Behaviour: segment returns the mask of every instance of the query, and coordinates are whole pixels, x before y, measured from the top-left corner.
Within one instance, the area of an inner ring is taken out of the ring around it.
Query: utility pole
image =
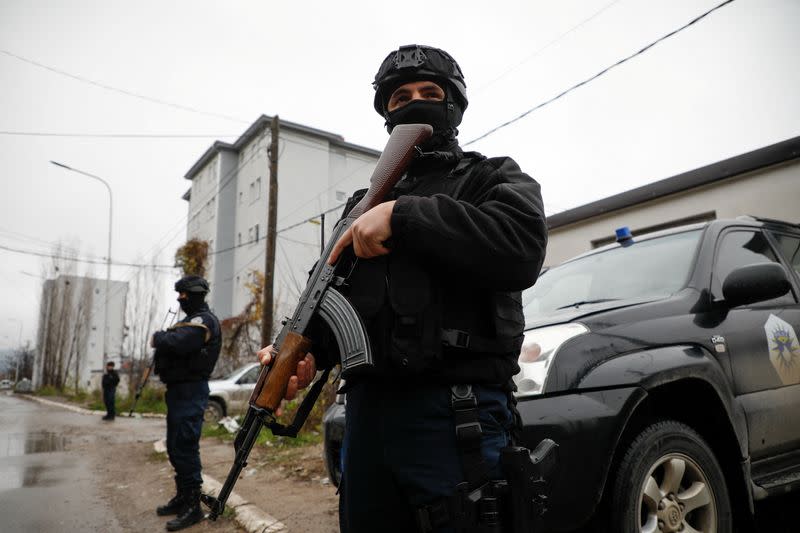
[[[275,115],[271,122],[271,142],[268,150],[270,179],[269,180],[269,190],[266,238],[265,269],[262,310],[261,346],[266,346],[272,342],[274,277],[275,254],[277,226],[278,162],[279,117]]]

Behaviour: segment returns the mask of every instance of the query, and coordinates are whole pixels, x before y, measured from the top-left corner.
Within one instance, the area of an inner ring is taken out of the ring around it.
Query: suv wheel
[[[721,468],[711,449],[701,436],[687,425],[669,420],[656,423],[646,428],[633,440],[620,463],[612,496],[612,519],[617,531],[628,533],[728,533],[732,531],[730,502]]]
[[[219,401],[213,400],[209,400],[207,407],[204,413],[204,423],[218,423],[224,416],[224,409],[222,405]]]

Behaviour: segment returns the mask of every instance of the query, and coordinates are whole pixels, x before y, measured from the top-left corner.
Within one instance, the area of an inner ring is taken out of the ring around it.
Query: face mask
[[[423,145],[423,149],[435,149],[443,147],[454,141],[457,134],[456,127],[461,123],[462,113],[460,106],[446,101],[434,101],[414,100],[389,114],[388,124],[392,127],[399,124],[412,124],[419,123],[431,125],[434,129],[434,136]]]
[[[200,294],[195,294],[191,293],[184,299],[178,299],[179,304],[181,309],[186,315],[190,315],[197,311],[201,307],[204,302],[204,295]]]
[[[405,124],[413,124],[418,123],[431,125],[437,133],[449,129],[447,109],[447,103],[443,101],[432,101],[414,100],[404,106],[389,113],[389,121],[392,125]]]

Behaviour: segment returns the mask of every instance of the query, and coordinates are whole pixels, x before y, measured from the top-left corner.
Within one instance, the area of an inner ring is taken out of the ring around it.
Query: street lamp
[[[113,204],[111,187],[106,181],[98,176],[89,173],[51,160],[50,162],[57,166],[99,181],[106,187],[109,195],[108,249],[107,252],[107,268],[105,284],[104,321],[103,336],[103,363],[108,359],[107,349],[108,325],[108,313],[109,289],[111,262],[112,236]]]

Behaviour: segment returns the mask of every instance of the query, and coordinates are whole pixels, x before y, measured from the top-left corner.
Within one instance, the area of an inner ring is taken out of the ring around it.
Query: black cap
[[[194,275],[190,275],[182,278],[175,283],[174,289],[176,292],[195,293],[200,293],[205,294],[209,292],[209,284],[204,278]]]
[[[373,86],[376,91],[374,102],[374,108],[383,117],[386,113],[386,104],[393,91],[402,84],[413,81],[426,80],[432,80],[441,84],[449,98],[456,98],[462,110],[466,109],[468,102],[466,94],[466,86],[463,74],[457,62],[445,51],[437,48],[421,45],[405,45],[390,53],[383,61],[374,79]]]

